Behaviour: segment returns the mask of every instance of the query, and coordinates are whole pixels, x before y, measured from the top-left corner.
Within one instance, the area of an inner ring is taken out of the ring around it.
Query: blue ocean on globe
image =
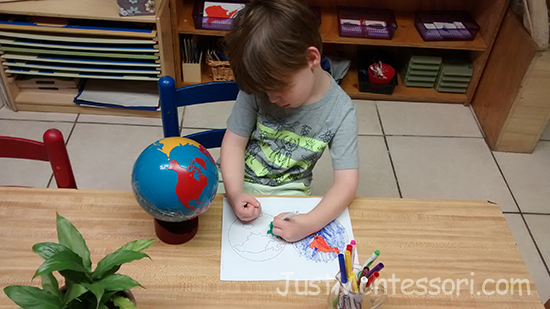
[[[132,188],[137,201],[144,210],[157,219],[170,222],[179,222],[193,219],[208,209],[217,192],[218,180],[218,170],[214,160],[207,150],[203,146],[192,140],[180,137],[169,137],[158,141],[147,147],[140,155],[134,164],[132,176]]]

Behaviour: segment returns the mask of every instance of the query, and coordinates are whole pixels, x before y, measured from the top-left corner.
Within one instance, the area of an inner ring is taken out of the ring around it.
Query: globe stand
[[[194,217],[196,218],[190,220],[179,222],[170,222],[154,219],[155,225],[155,231],[158,238],[163,242],[169,244],[182,244],[192,239],[196,234],[198,230],[198,217]]]

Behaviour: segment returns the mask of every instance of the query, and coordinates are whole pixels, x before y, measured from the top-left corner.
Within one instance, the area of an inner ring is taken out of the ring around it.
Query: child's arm
[[[276,217],[273,222],[273,233],[281,237],[289,242],[297,241],[305,237],[318,231],[340,215],[344,210],[353,200],[356,194],[359,180],[359,169],[334,170],[334,183],[317,206],[307,214],[294,216],[287,221],[282,220],[283,213]]]
[[[249,139],[236,134],[228,129],[226,132],[221,145],[220,162],[221,171],[226,192],[226,196],[236,215],[241,221],[251,221],[257,218],[261,214],[261,209],[259,201],[253,197],[243,192],[244,176],[244,152]]]

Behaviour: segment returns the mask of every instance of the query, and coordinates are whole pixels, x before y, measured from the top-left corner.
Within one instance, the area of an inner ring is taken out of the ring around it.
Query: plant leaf
[[[100,302],[100,307],[106,303],[111,300],[112,296],[118,292],[115,291],[105,291]]]
[[[56,243],[50,242],[42,242],[44,243],[39,243],[35,244],[32,248],[32,250],[44,259],[48,259],[49,258],[56,253],[64,251],[71,250],[70,249],[62,245]]]
[[[142,287],[138,282],[128,276],[120,274],[113,274],[104,277],[97,282],[101,282],[104,287],[106,291],[120,291],[129,290],[133,288],[138,286]]]
[[[27,309],[60,309],[63,305],[61,299],[47,291],[42,290],[36,287],[28,286],[15,285],[4,288],[4,293],[14,302],[21,307]]]
[[[56,220],[57,224],[57,232],[59,244],[66,246],[80,256],[82,259],[84,267],[89,271],[91,271],[91,266],[90,253],[84,239],[79,231],[66,219],[58,214]]]
[[[48,273],[41,276],[43,290],[47,291],[60,298],[61,298],[61,294],[59,290],[59,285],[57,280],[53,274],[52,273]]]
[[[103,276],[105,276],[116,273],[120,268],[121,266],[119,265],[117,266],[116,266],[105,272]]]
[[[112,269],[112,268],[132,261],[141,259],[145,257],[149,257],[148,255],[142,252],[139,252],[127,250],[117,250],[105,256],[102,260],[98,262],[97,266],[93,273],[92,278],[94,279],[98,279],[104,276],[106,272]]]
[[[64,295],[64,301],[65,305],[69,304],[69,303],[87,292],[89,291],[83,286],[80,284],[76,283],[68,286],[66,293]]]
[[[117,296],[119,297],[115,297],[113,300],[114,305],[120,308],[121,309],[137,309],[137,308],[128,298],[121,296]]]
[[[95,282],[91,284],[85,283],[82,284],[85,288],[89,290],[95,295],[96,299],[96,308],[99,308],[100,304],[100,302],[105,291],[105,290],[101,282]]]
[[[138,240],[132,241],[124,245],[117,250],[141,251],[150,247],[151,245],[155,240],[153,239],[142,239]]]
[[[44,263],[38,268],[33,277],[33,279],[38,276],[55,271],[68,270],[73,270],[79,272],[88,273],[88,271],[83,267],[81,258],[73,252],[69,250],[66,251],[58,252],[53,255],[44,261]]]
[[[70,270],[63,270],[58,272],[65,278],[66,283],[91,283],[91,279],[88,273],[86,273]]]

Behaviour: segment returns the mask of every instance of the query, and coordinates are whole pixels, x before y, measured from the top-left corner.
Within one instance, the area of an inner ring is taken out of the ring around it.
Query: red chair
[[[51,165],[58,188],[77,188],[76,183],[62,134],[58,129],[48,129],[43,136],[43,142],[20,138],[0,136],[0,157],[25,159],[45,161],[49,161]]]

